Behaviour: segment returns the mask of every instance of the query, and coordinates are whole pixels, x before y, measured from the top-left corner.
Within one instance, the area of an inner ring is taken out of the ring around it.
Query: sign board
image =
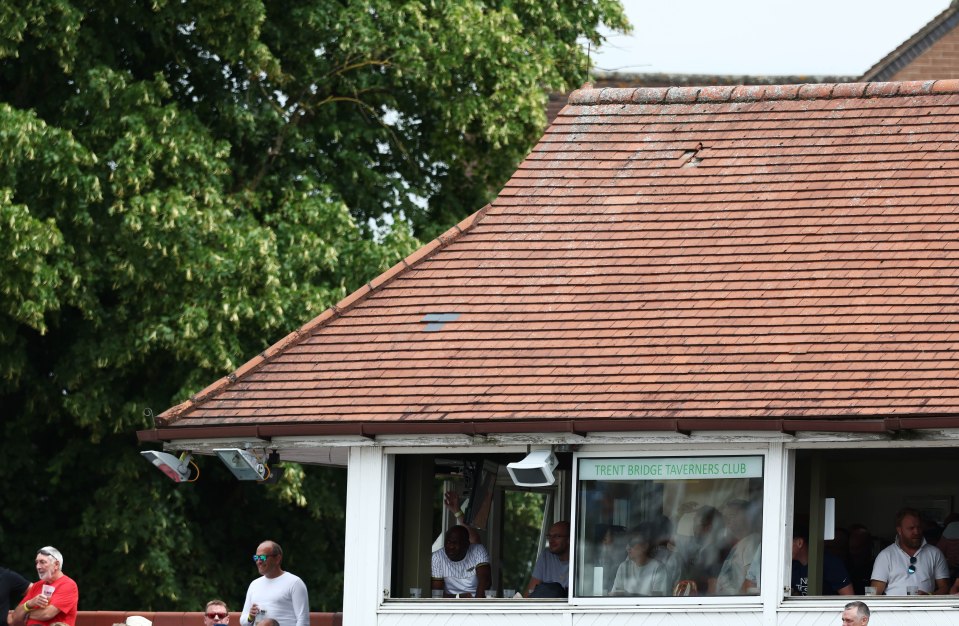
[[[578,480],[622,481],[654,480],[726,479],[735,478],[762,478],[763,460],[762,456],[719,456],[714,457],[622,458],[580,458]]]

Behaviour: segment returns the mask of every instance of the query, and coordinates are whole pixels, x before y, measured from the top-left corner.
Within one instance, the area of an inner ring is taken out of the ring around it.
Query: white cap
[[[143,616],[135,615],[126,618],[125,622],[126,626],[152,626],[152,621]]]
[[[60,564],[61,572],[63,568],[63,558],[61,552],[55,548],[51,546],[46,546],[38,550],[38,554],[42,554],[50,557],[57,561]]]

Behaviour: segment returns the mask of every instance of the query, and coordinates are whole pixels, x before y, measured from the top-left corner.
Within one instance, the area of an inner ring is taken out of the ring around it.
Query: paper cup
[[[52,585],[42,585],[42,594],[49,599],[53,594],[56,588]]]

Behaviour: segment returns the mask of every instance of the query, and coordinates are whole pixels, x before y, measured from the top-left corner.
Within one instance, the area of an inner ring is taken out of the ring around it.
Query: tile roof
[[[912,36],[867,70],[861,77],[861,81],[887,81],[895,78],[897,74],[934,45],[959,24],[959,2],[952,0],[949,6],[930,21]]]
[[[578,90],[494,202],[224,379],[157,418],[164,438],[194,427],[249,427],[276,434],[411,432],[484,432],[731,428],[856,429],[857,420],[878,420],[879,428],[959,426],[959,81],[936,82]]]
[[[597,71],[592,83],[595,89],[614,88],[657,87],[739,85],[771,85],[780,84],[854,82],[857,78],[849,76],[830,76],[796,75],[790,76],[768,75],[692,74],[643,72],[635,73]],[[570,93],[549,93],[546,111],[547,120],[550,125],[562,109],[567,103]]]

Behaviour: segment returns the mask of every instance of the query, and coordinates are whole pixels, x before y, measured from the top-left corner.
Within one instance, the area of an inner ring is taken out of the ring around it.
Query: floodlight
[[[263,480],[267,474],[267,469],[263,461],[251,451],[234,448],[228,448],[226,449],[214,449],[213,451],[219,457],[238,480]]]
[[[192,457],[189,453],[185,452],[178,458],[172,454],[160,451],[149,450],[147,451],[142,451],[141,455],[149,461],[173,481],[178,483],[183,482],[189,482],[192,471],[190,466]]]
[[[507,464],[508,473],[516,486],[525,487],[535,487],[550,486],[555,483],[555,477],[553,471],[559,463],[556,457],[549,449],[533,450],[521,461]]]

